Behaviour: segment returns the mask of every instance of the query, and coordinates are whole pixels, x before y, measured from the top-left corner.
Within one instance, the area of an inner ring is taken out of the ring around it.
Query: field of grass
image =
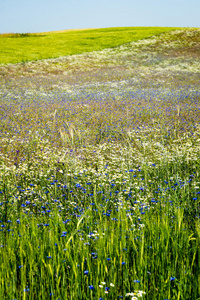
[[[101,50],[105,48],[114,47],[127,43],[150,37],[156,34],[173,30],[176,28],[164,27],[127,27],[119,28],[90,29],[82,30],[68,30],[59,32],[49,32],[37,34],[0,34],[0,64],[14,63],[39,60],[43,59],[59,57],[69,55],[78,54],[86,52]]]
[[[112,48],[54,59],[0,66],[0,238],[0,299],[44,299],[77,299],[188,300],[200,300],[200,100],[200,57],[199,53],[200,29],[181,29],[160,34],[144,40],[140,40]]]

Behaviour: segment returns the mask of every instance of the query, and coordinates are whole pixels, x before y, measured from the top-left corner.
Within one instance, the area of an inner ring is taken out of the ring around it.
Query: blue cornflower
[[[127,263],[123,262],[122,261],[122,265],[125,265]]]
[[[83,274],[88,275],[89,271],[87,270],[83,272],[85,273]]]
[[[138,283],[140,283],[140,280],[133,280],[133,282]]]
[[[176,278],[177,277],[170,277],[170,281],[174,281]]]
[[[107,258],[108,261],[111,261],[111,258]]]
[[[94,286],[93,285],[89,285],[89,289],[92,290],[94,290]]]

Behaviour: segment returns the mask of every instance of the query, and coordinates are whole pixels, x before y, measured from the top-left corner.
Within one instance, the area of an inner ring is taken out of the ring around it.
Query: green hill
[[[177,29],[173,27],[118,27],[114,28],[91,29],[75,30],[71,30],[48,32],[32,34],[25,33],[23,34],[0,34],[0,64],[16,63],[21,62],[32,61],[50,58],[55,58],[63,56],[101,50],[107,48],[115,47],[130,42],[148,38],[161,33]]]

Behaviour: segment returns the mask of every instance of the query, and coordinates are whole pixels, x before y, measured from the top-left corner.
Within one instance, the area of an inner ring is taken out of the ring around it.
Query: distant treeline
[[[40,35],[29,33],[3,33],[5,34],[0,34],[0,37],[5,38],[18,38],[33,37],[40,37],[45,35]]]

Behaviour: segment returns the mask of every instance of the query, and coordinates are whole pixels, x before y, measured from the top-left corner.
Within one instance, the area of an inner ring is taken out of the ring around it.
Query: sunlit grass
[[[43,59],[60,57],[63,56],[83,53],[85,52],[96,51],[117,46],[134,41],[151,37],[160,33],[177,29],[178,28],[164,27],[127,27],[115,28],[78,30],[55,32],[50,32],[38,34],[32,34],[0,35],[0,50],[1,54],[0,59],[0,64],[14,63],[39,60]]]
[[[55,66],[65,69],[66,60],[57,60],[2,67],[2,87],[0,91],[0,276],[0,299],[94,299],[119,299],[174,300],[199,299],[200,293],[200,171],[200,132],[198,58],[195,53],[200,31],[185,31],[167,34],[138,43],[92,54],[87,61],[84,55],[72,57],[71,73],[55,75],[52,71]],[[168,59],[162,58],[169,54],[167,67],[176,65],[177,71],[171,71],[160,66]],[[181,47],[179,36],[185,40],[185,54],[176,56]],[[197,65],[188,71],[187,65],[190,58]],[[184,60],[186,71],[180,68]],[[110,64],[107,68],[107,59]]]

